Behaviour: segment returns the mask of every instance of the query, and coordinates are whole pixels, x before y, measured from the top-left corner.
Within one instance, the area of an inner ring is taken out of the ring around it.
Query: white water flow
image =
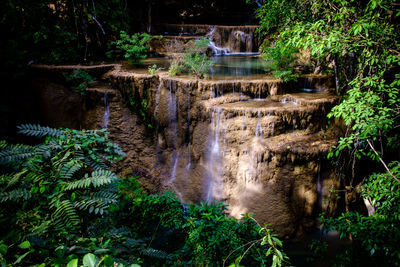
[[[205,182],[206,195],[205,198],[208,202],[212,202],[221,199],[223,195],[222,188],[223,180],[222,182],[223,168],[223,154],[221,150],[221,142],[220,138],[224,137],[223,124],[224,115],[222,109],[216,109],[211,112],[211,133],[209,143],[209,151],[207,156],[207,160],[208,176]]]
[[[209,46],[212,50],[214,55],[220,56],[225,55],[231,53],[230,49],[229,48],[225,48],[216,46],[215,42],[213,41],[210,41],[209,44]],[[211,40],[213,39],[213,36],[215,32],[216,28],[215,26],[212,26],[210,32],[206,34],[206,38],[210,39]]]
[[[257,123],[255,129],[253,133],[253,137],[249,143],[245,145],[244,149],[241,154],[238,165],[237,174],[237,179],[238,183],[244,185],[242,189],[255,188],[258,183],[258,180],[261,174],[260,171],[263,168],[260,168],[261,159],[264,152],[263,150],[264,144],[263,145],[264,140],[263,136],[264,132],[261,122],[261,113],[262,112],[258,111],[257,118]],[[252,115],[246,112],[244,122],[243,129],[249,128],[248,121],[252,120]]]
[[[213,37],[216,30],[216,29],[215,25],[210,28],[210,32],[205,35],[206,38],[210,39],[209,46],[212,50],[214,55],[217,56],[231,55],[233,56],[256,55],[260,54],[257,52],[232,52],[230,48],[228,47],[221,47],[217,46],[213,40],[214,39]],[[252,36],[242,31],[235,31],[230,37],[229,43],[230,42],[235,42],[235,43],[239,42],[239,47],[241,47],[243,43],[244,45],[245,51],[252,51],[253,44],[252,40]]]
[[[263,135],[263,130],[261,125],[260,116],[260,111],[258,111],[258,118],[256,127],[255,136],[258,137],[262,137]]]
[[[191,108],[190,101],[190,90],[188,90],[188,95],[187,112],[187,125],[188,143],[188,162],[186,168],[186,170],[189,170],[191,166],[191,150],[190,143],[191,139],[190,134],[190,106]]]
[[[170,91],[169,98],[168,112],[169,124],[169,128],[170,126],[169,132],[171,143],[172,144],[173,148],[171,159],[171,170],[169,184],[173,185],[176,178],[176,174],[179,158],[179,153],[177,150],[177,134],[178,136],[177,127],[177,97],[176,84],[169,80],[168,86]],[[175,90],[173,91],[173,85]]]
[[[162,84],[161,81],[158,87],[156,92],[156,96],[155,100],[156,100],[155,104],[154,113],[154,118],[157,118],[158,114],[159,103],[160,99],[161,91]]]
[[[104,101],[105,111],[103,117],[102,124],[102,128],[106,128],[107,130],[108,126],[110,113],[110,109],[108,97],[108,93],[106,91],[104,94]]]
[[[245,44],[245,51],[252,51],[253,48],[252,43],[252,36],[242,31],[239,30],[234,32],[234,37],[241,42],[239,43],[241,44]]]
[[[162,83],[160,82],[156,92],[156,96],[155,101],[156,99],[153,116],[156,120],[157,124],[158,123],[157,121],[159,108],[159,104],[161,92]],[[160,133],[157,134],[156,149],[156,154],[159,155],[160,151],[160,144],[162,139]],[[160,156],[157,156],[157,160],[156,165],[157,166],[160,164],[161,160],[160,161]]]
[[[285,99],[284,97],[281,101],[282,104],[284,104],[290,103],[297,106],[298,105],[298,101],[296,100],[289,100],[289,99],[285,97]]]

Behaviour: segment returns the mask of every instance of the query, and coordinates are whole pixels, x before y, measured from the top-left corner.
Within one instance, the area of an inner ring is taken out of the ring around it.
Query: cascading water
[[[104,94],[104,103],[105,111],[103,117],[102,124],[102,128],[106,128],[107,130],[108,126],[110,113],[110,109],[108,97],[108,93],[106,91]]]
[[[254,52],[250,52],[253,48],[252,36],[251,35],[239,30],[231,33],[229,38],[228,45],[230,44],[234,46],[238,46],[240,51],[232,52],[231,47],[221,47],[216,45],[214,38],[215,33],[216,29],[216,26],[212,26],[209,32],[204,36],[209,39],[210,39],[209,46],[212,50],[215,56],[234,55],[256,55],[260,53]],[[237,43],[240,45],[233,45]],[[243,50],[244,52],[240,52]]]
[[[304,92],[319,92],[322,90],[314,88],[314,85],[313,87],[311,80],[312,82],[311,77],[305,77],[304,82],[303,88],[299,89]]]
[[[241,47],[243,45],[244,45],[244,49],[242,50],[248,51],[252,51],[252,36],[242,31],[238,30],[234,32],[233,36],[234,36],[236,40],[240,40]]]
[[[255,135],[257,137],[261,137],[263,136],[263,132],[260,120],[260,111],[258,111],[258,116]]]
[[[191,156],[190,141],[191,137],[190,139],[190,90],[188,90],[188,101],[187,106],[188,104],[187,113],[187,130],[188,148],[188,162],[186,168],[186,170],[189,170],[191,166]],[[190,87],[190,84],[189,85]]]
[[[207,156],[207,162],[208,176],[205,182],[206,195],[205,198],[208,202],[214,201],[222,198],[223,194],[222,190],[222,186],[223,162],[220,141],[220,136],[224,137],[224,133],[222,128],[224,116],[222,109],[216,109],[211,111],[211,132],[209,144],[209,152]]]
[[[216,46],[214,41],[210,41],[209,44],[209,46],[212,50],[214,55],[221,56],[221,55],[225,55],[231,53],[230,49],[228,48],[218,47]],[[206,38],[213,40],[213,36],[215,32],[216,28],[215,26],[212,26],[209,33],[206,34]]]
[[[168,116],[170,128],[170,137],[173,148],[174,149],[172,153],[171,162],[171,173],[169,183],[173,185],[174,182],[176,178],[176,172],[179,159],[179,153],[177,150],[177,134],[178,136],[177,127],[177,97],[176,84],[171,82],[173,81],[171,80],[168,81],[169,93],[168,112]],[[175,89],[173,93],[173,91],[173,84]]]
[[[154,118],[157,118],[158,116],[159,108],[159,104],[161,92],[162,83],[161,82],[157,88],[156,95],[155,107],[154,110],[154,115],[153,113]],[[157,159],[157,163],[156,165],[158,166],[160,162],[160,155],[159,157],[160,151],[160,143],[162,142],[162,138],[160,134],[157,135],[156,148]]]

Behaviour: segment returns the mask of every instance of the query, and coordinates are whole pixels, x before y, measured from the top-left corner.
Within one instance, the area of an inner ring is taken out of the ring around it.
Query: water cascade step
[[[183,24],[165,24],[156,26],[157,34],[162,35],[164,39],[158,40],[153,40],[151,43],[151,50],[160,54],[163,54],[171,50],[171,46],[179,44],[181,45],[201,38],[207,38],[211,40],[210,47],[214,54],[218,56],[225,55],[245,55],[257,54],[258,50],[258,45],[256,41],[255,31],[258,27],[253,25],[247,26],[233,26],[211,25]]]

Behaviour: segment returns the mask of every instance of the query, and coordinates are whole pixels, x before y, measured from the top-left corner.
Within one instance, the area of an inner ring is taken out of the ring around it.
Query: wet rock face
[[[299,235],[314,223],[318,194],[326,194],[326,188],[338,184],[329,169],[323,171],[322,181],[324,192],[317,192],[317,179],[321,162],[330,148],[335,142],[335,137],[321,132],[326,126],[326,115],[337,99],[326,90],[312,88],[313,92],[303,92],[303,80],[298,84],[285,84],[276,80],[232,81],[199,81],[186,78],[170,78],[162,74],[148,90],[148,113],[153,117],[154,125],[158,125],[157,140],[158,167],[165,174],[164,185],[176,191],[178,196],[185,202],[191,202],[225,200],[229,207],[230,215],[237,217],[246,212],[255,213],[259,222],[267,222],[284,237]],[[124,81],[129,84],[149,78],[132,73]],[[110,81],[117,81],[122,73],[116,71],[108,73]]]
[[[191,202],[226,200],[231,215],[237,217],[246,212],[255,213],[260,223],[269,223],[283,238],[301,235],[304,230],[313,225],[318,199],[328,196],[329,187],[339,185],[328,165],[322,160],[331,146],[335,143],[335,136],[320,131],[326,126],[325,116],[337,99],[326,90],[317,91],[324,88],[316,88],[311,92],[301,91],[303,84],[285,84],[277,80],[231,81],[202,81],[185,78],[172,78],[163,73],[159,77],[123,71],[117,65],[102,78],[110,84],[88,89],[84,98],[79,123],[82,128],[99,128],[103,125],[106,112],[105,95],[109,106],[108,123],[111,139],[120,145],[127,155],[117,168],[123,175],[136,170],[154,179],[142,179],[146,187],[153,191],[169,189],[175,191],[182,201]],[[146,116],[150,121],[143,121],[137,110],[129,109],[127,103],[132,100],[136,102],[145,101]],[[49,89],[58,89],[53,85],[48,85]],[[148,122],[152,125],[151,129],[145,126]],[[58,105],[70,105],[68,101]],[[317,190],[317,183],[323,185]]]

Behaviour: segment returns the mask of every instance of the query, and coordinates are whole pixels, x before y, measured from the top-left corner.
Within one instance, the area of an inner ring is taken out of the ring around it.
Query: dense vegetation
[[[19,128],[20,133],[40,138],[40,144],[35,146],[10,144],[5,141],[0,143],[0,199],[1,215],[0,264],[5,265],[52,265],[56,266],[84,264],[89,267],[94,260],[111,267],[116,261],[121,264],[186,265],[238,265],[255,266],[280,264],[286,259],[280,250],[281,243],[268,228],[258,225],[251,216],[246,215],[239,221],[225,216],[225,207],[222,203],[182,206],[172,193],[150,195],[143,191],[134,177],[117,177],[109,165],[123,156],[122,150],[107,140],[107,131],[81,131],[24,125]],[[285,80],[295,79],[299,74],[299,69],[320,73],[329,73],[335,77],[337,93],[341,96],[341,101],[329,115],[333,123],[342,123],[346,133],[329,156],[336,166],[346,192],[341,197],[345,203],[346,212],[336,217],[322,217],[325,230],[339,230],[343,238],[352,238],[352,245],[334,261],[338,265],[400,265],[400,162],[399,158],[400,138],[400,56],[400,6],[396,1],[382,0],[358,1],[350,0],[318,1],[296,0],[277,0],[252,1],[258,6],[257,15],[260,21],[259,33],[265,40],[261,49],[265,59],[272,62],[271,67],[275,75]],[[26,86],[24,72],[27,63],[88,63],[93,60],[104,60],[107,55],[121,55],[135,63],[146,57],[150,35],[138,33],[131,35],[136,8],[121,0],[99,1],[76,0],[72,1],[19,1],[5,0],[0,3],[1,14],[0,29],[3,36],[0,46],[2,52],[0,61],[1,77],[11,81],[11,86],[1,91],[10,93],[0,99],[9,103],[11,94]],[[186,53],[175,58],[169,73],[192,73],[202,78],[211,64],[206,54],[207,39],[182,47]],[[83,72],[76,72],[65,78],[72,89],[83,94],[87,85],[93,78]],[[13,113],[2,102],[2,125],[8,123],[3,118]],[[131,106],[141,111],[147,104],[131,102]],[[311,55],[307,64],[299,60],[300,55]],[[350,203],[351,195],[359,195],[358,203]],[[155,76],[158,68],[154,65],[149,71]],[[340,192],[332,191],[332,197],[340,196]],[[151,5],[151,0],[136,5]],[[363,206],[365,202],[369,210],[369,214]]]
[[[336,260],[337,265],[363,264],[368,265],[398,265],[400,261],[400,221],[399,188],[400,184],[399,161],[400,85],[400,26],[400,7],[397,2],[382,0],[358,1],[347,0],[323,1],[296,1],[292,0],[272,1],[263,2],[257,11],[261,26],[258,32],[267,38],[261,50],[269,60],[274,60],[280,77],[294,74],[295,59],[299,52],[311,54],[311,71],[331,73],[335,76],[337,93],[341,95],[341,102],[329,113],[330,118],[340,119],[346,127],[345,133],[329,156],[336,164],[346,190],[346,212],[336,218],[323,218],[324,228],[339,230],[344,238],[351,236],[354,245]],[[362,202],[354,207],[349,201],[351,194],[361,194],[364,201],[370,209],[369,216],[361,208]]]
[[[1,232],[0,251],[0,264],[10,266],[44,265],[57,266],[84,264],[86,266],[96,266],[97,262],[104,266],[114,266],[114,262],[124,265],[138,264],[176,266],[227,266],[232,263],[256,266],[282,265],[287,259],[281,250],[282,243],[268,228],[260,226],[249,214],[238,220],[225,216],[225,206],[221,203],[183,206],[173,193],[169,192],[159,195],[150,195],[143,191],[134,177],[120,178],[110,170],[109,164],[125,156],[118,146],[108,141],[108,133],[104,130],[82,131],[63,129],[55,129],[33,125],[20,125],[19,133],[40,138],[44,141],[36,146],[22,145],[12,145],[1,141],[0,162],[1,166],[0,217]]]

